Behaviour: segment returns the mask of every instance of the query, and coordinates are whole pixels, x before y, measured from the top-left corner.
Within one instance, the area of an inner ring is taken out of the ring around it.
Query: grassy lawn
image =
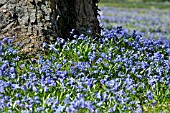
[[[105,1],[107,0],[102,0],[99,2],[99,6],[112,6],[117,7],[132,8],[150,8],[148,9],[153,8],[151,9],[156,8],[161,9],[165,9],[170,7],[170,3],[168,2],[161,3],[159,2],[143,2],[140,0],[136,1],[138,0],[111,0]]]

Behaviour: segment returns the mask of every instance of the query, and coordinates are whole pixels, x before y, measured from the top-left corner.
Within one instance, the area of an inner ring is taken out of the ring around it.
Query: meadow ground
[[[0,43],[0,112],[13,113],[32,113],[30,112],[53,113],[65,112],[72,113],[90,113],[94,112],[105,113],[117,113],[121,112],[126,113],[161,112],[166,113],[170,112],[170,40],[169,42],[170,36],[170,14],[166,7],[160,9],[154,8],[137,8],[133,9],[134,6],[129,7],[111,7],[100,3],[101,13],[103,14],[99,18],[101,24],[104,28],[101,34],[101,37],[97,39],[83,35],[79,36],[74,35],[75,39],[71,41],[65,41],[64,39],[58,38],[54,44],[43,44],[43,49],[49,51],[42,54],[37,54],[37,59],[31,59],[36,56],[23,56],[17,51],[20,49],[12,44],[12,38],[4,38]]]

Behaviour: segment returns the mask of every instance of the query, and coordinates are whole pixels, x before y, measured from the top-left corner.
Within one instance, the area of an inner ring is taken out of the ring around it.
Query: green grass
[[[114,0],[106,1],[102,0],[99,2],[99,6],[112,6],[117,7],[132,8],[149,8],[147,9],[152,8],[165,9],[170,8],[170,3],[168,2],[163,3],[157,2],[143,2],[139,0],[139,1],[130,0],[132,1],[128,0],[130,1],[120,1]]]
[[[145,113],[160,113],[160,111],[163,113],[169,113],[170,111],[170,102],[166,102],[164,103],[155,105],[154,107],[143,106],[144,112]]]

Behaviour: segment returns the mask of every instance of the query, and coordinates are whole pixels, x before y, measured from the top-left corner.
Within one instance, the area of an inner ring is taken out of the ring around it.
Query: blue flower
[[[11,84],[12,89],[17,89],[21,87],[17,84]]]
[[[154,95],[149,89],[146,93],[146,98],[147,96],[148,100],[152,100],[154,96]]]
[[[10,73],[15,73],[15,68],[14,67],[10,67]]]
[[[37,112],[44,111],[44,108],[42,107],[38,107],[37,110]]]
[[[22,110],[21,113],[28,113],[30,112],[26,110]]]
[[[137,107],[134,112],[135,113],[143,113],[142,107],[139,105],[135,106]]]
[[[3,86],[2,85],[0,88],[0,93],[6,92],[5,91]]]
[[[47,43],[45,41],[42,46],[44,49],[46,47]]]
[[[116,110],[117,105],[115,104],[111,109],[110,107],[109,112],[115,112]]]
[[[56,108],[56,113],[58,113],[63,112],[63,111],[65,108],[65,106],[63,106],[60,104],[59,103],[57,110]]]

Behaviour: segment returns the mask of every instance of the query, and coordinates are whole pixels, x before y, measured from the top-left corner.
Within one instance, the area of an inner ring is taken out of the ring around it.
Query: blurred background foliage
[[[100,0],[99,5],[100,6],[108,6],[121,7],[136,8],[157,8],[161,9],[170,8],[170,0]]]
[[[168,1],[169,3],[170,0],[99,0],[102,2],[112,2],[110,1],[119,2],[164,2]]]

